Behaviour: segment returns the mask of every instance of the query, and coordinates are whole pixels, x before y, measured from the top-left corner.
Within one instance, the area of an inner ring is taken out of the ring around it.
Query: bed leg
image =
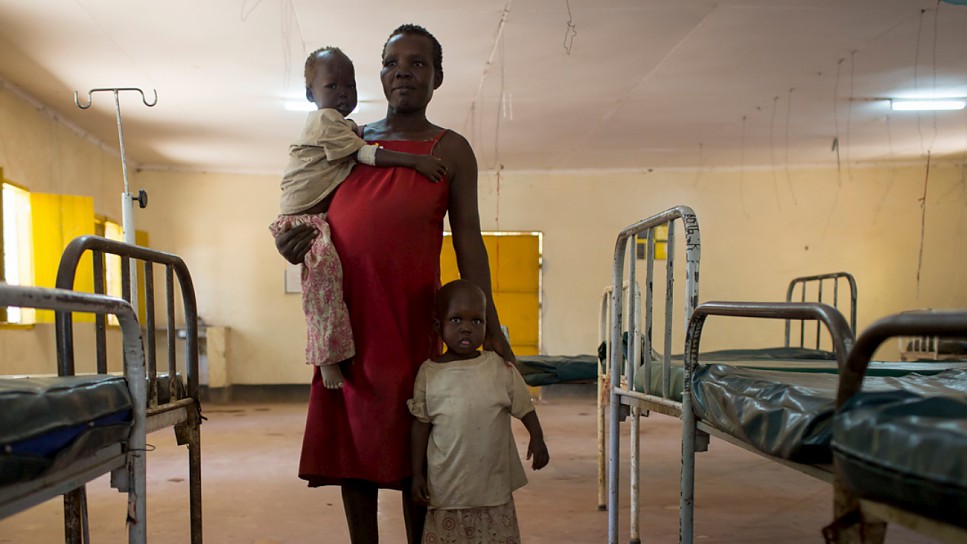
[[[694,483],[696,434],[697,430],[695,417],[691,403],[691,393],[686,379],[686,385],[683,394],[682,409],[682,419],[683,423],[682,434],[680,516],[680,544],[692,544],[693,540],[694,510]]]
[[[835,519],[831,524],[823,528],[822,532],[827,544],[884,544],[887,524],[879,520],[867,518],[863,513],[858,500],[852,495],[843,489],[839,482],[834,481],[834,511]]]
[[[64,514],[65,544],[87,544],[89,541],[89,533],[87,525],[86,492],[85,486],[81,486],[64,495]]]
[[[200,414],[197,408],[189,411],[189,417],[183,429],[188,447],[189,459],[190,524],[191,544],[202,544],[203,540],[202,523],[202,493],[201,470],[201,457]]]
[[[640,505],[639,501],[640,495],[640,437],[639,433],[640,423],[640,409],[637,405],[630,408],[630,446],[629,450],[630,464],[630,544],[641,544],[639,523]]]
[[[606,424],[605,413],[605,407],[607,403],[605,396],[607,393],[604,381],[605,377],[599,373],[597,383],[597,429],[598,451],[597,463],[598,469],[597,479],[598,489],[598,511],[604,511],[607,509],[606,486],[605,479],[606,469],[606,435],[605,428]]]

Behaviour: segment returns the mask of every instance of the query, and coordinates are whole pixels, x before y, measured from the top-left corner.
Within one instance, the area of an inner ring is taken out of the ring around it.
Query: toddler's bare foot
[[[324,365],[320,366],[320,370],[324,385],[328,389],[339,389],[343,388],[344,382],[344,378],[338,364],[332,364],[330,365]]]

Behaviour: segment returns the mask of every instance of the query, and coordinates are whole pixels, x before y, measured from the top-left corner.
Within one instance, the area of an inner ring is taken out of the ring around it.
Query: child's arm
[[[543,437],[543,432],[535,409],[521,418],[521,420],[530,435],[530,439],[527,452],[527,459],[530,460],[533,456],[532,469],[538,470],[546,466],[549,461],[549,453]]]
[[[359,150],[356,155],[357,160],[362,163],[382,167],[405,167],[414,169],[432,181],[437,182],[441,181],[446,174],[446,167],[441,159],[433,155],[421,155],[394,151],[379,147],[367,145]]]
[[[432,426],[430,423],[422,422],[414,417],[411,429],[411,450],[412,468],[413,476],[411,486],[411,494],[414,501],[419,504],[429,505],[429,495],[426,477],[426,455],[429,437]]]

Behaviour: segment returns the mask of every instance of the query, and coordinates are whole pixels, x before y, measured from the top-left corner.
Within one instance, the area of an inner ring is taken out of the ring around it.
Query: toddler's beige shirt
[[[353,155],[367,143],[357,135],[357,125],[333,109],[322,109],[309,112],[302,134],[290,147],[289,161],[281,182],[281,214],[299,213],[310,208],[328,196],[349,174],[355,163]]]
[[[427,450],[427,477],[431,508],[458,509],[501,505],[510,502],[512,491],[526,484],[527,480],[511,430],[511,415],[519,419],[535,409],[529,391],[517,369],[509,366],[494,352],[485,351],[474,359],[444,363],[424,362],[419,371],[414,386],[414,397],[407,402],[411,412],[419,420],[433,424]]]

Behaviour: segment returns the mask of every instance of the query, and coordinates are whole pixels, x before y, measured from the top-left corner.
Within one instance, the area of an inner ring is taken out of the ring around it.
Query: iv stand
[[[141,189],[136,197],[129,192],[129,185],[123,134],[121,112],[119,100],[119,93],[125,91],[134,91],[140,93],[143,104],[151,108],[157,104],[157,90],[153,91],[154,96],[152,102],[148,102],[143,91],[139,88],[124,87],[126,88],[98,88],[89,90],[87,104],[81,104],[78,99],[78,92],[74,91],[74,101],[79,109],[89,109],[92,105],[92,95],[96,92],[112,92],[114,96],[116,116],[118,130],[124,190],[121,196],[122,212],[122,226],[125,243],[136,246],[133,202],[138,201],[140,209],[144,209],[147,205],[147,193]],[[130,302],[137,314],[137,276],[136,261],[132,259],[130,270]]]

